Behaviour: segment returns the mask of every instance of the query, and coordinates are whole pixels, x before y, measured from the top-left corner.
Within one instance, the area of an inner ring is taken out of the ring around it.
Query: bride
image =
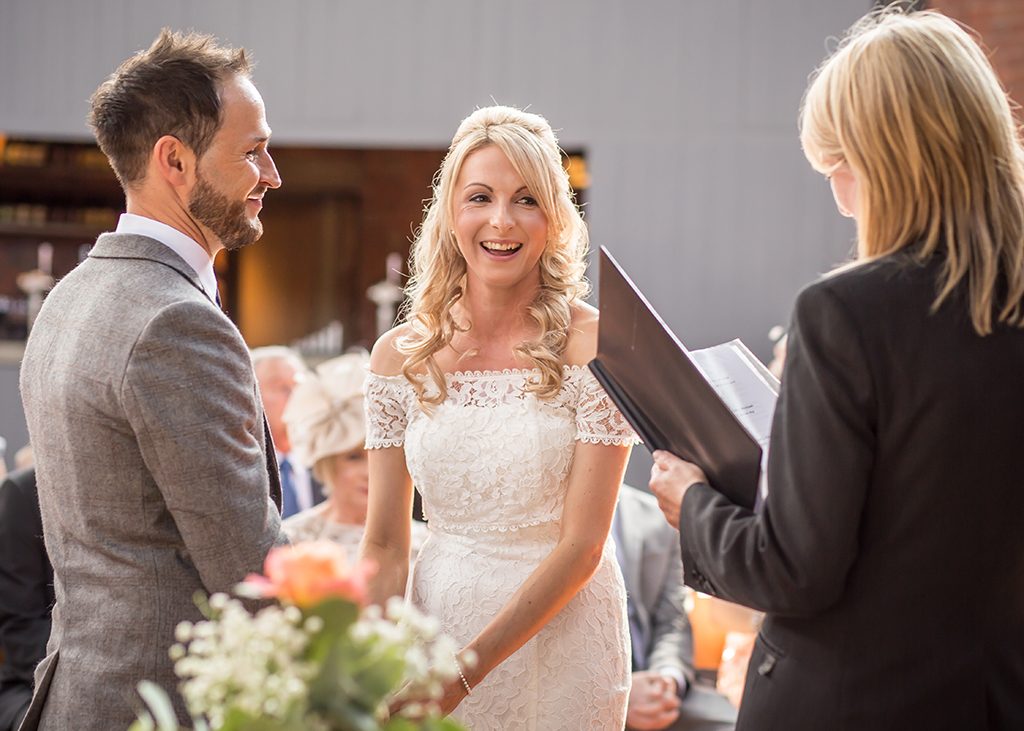
[[[441,708],[472,729],[622,729],[629,687],[629,644],[622,579],[608,535],[617,493],[634,435],[585,366],[596,352],[597,312],[582,302],[587,234],[572,195],[553,131],[543,117],[498,105],[477,110],[460,124],[436,179],[432,199],[413,247],[408,320],[382,337],[373,348],[367,385],[370,498],[362,555],[380,566],[369,591],[377,603],[406,590],[410,545],[409,519],[414,483],[422,494],[430,532],[413,570],[410,599],[441,622],[442,630],[460,642],[462,676],[446,686]]]

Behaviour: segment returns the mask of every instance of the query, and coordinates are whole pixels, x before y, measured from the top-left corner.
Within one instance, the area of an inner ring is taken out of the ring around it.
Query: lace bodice
[[[496,616],[556,544],[576,443],[627,444],[635,442],[635,435],[586,367],[565,367],[562,387],[554,397],[543,400],[526,389],[537,371],[457,372],[446,376],[447,398],[427,412],[418,403],[413,386],[403,377],[367,376],[367,449],[402,446],[410,474],[422,497],[430,534],[414,567],[409,600],[438,620],[445,631],[464,647]],[[625,591],[609,540],[593,578],[539,633],[493,670],[454,713],[459,721],[476,731],[585,731],[623,727],[629,686]]]
[[[419,406],[414,389],[403,376],[382,376],[370,373],[366,383],[367,449],[404,446],[410,475],[423,497],[425,514],[435,527],[455,532],[506,531],[560,520],[575,443],[634,444],[637,437],[585,366],[564,366],[563,386],[554,398],[542,399],[525,389],[535,370],[474,371],[447,374],[447,399],[428,414]],[[427,381],[428,392],[435,386]]]

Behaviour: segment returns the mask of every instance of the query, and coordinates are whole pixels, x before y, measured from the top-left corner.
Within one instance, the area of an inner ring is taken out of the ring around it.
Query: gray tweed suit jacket
[[[56,604],[47,656],[36,670],[36,694],[21,729],[104,731],[127,728],[141,705],[134,688],[141,679],[153,680],[169,691],[183,712],[168,651],[178,622],[201,618],[193,602],[194,593],[228,591],[248,573],[260,570],[267,552],[280,538],[280,484],[247,347],[235,326],[203,292],[193,271],[172,250],[147,237],[125,234],[102,234],[86,261],[62,280],[49,295],[29,337],[21,372],[21,390],[35,456],[45,542],[54,567]]]

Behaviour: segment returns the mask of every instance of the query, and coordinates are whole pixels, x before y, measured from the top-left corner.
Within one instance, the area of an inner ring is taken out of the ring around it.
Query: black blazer
[[[696,589],[768,612],[751,660],[738,728],[786,730],[1024,729],[1024,329],[1001,327],[985,338],[974,334],[962,291],[930,315],[940,272],[939,261],[918,266],[904,253],[834,275],[807,287],[798,297],[789,340],[786,370],[774,421],[768,469],[769,493],[762,515],[754,516],[704,484],[693,487],[682,502],[680,521],[685,581]]]
[[[54,602],[53,573],[44,545],[34,469],[12,472],[0,485],[0,643],[6,659],[0,666],[0,731],[15,728],[31,699],[34,668],[44,657],[51,624],[50,613]]]

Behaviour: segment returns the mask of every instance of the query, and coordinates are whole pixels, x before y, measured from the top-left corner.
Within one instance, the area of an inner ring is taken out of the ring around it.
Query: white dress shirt
[[[212,301],[217,302],[217,282],[212,259],[207,251],[195,240],[167,224],[136,214],[122,213],[115,232],[145,236],[155,240],[168,247],[183,259],[196,274],[205,293]]]

